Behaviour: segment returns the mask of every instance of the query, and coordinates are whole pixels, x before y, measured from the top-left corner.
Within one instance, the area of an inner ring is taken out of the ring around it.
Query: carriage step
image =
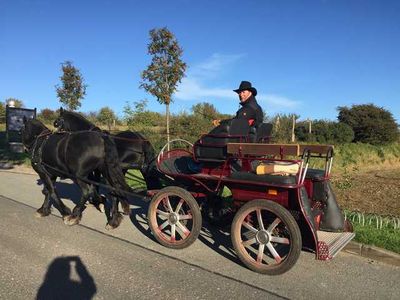
[[[342,249],[355,237],[355,233],[351,232],[341,232],[337,233],[335,232],[317,231],[318,243],[318,260],[327,260],[332,258]]]

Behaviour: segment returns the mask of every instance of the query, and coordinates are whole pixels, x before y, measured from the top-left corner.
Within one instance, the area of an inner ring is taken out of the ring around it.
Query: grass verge
[[[357,223],[353,224],[356,235],[355,240],[356,241],[363,244],[372,245],[400,254],[400,230],[392,228],[384,228],[378,229],[373,225],[368,224],[364,225]]]

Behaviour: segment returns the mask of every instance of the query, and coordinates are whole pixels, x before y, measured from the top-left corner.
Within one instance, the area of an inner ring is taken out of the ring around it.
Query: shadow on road
[[[93,279],[78,256],[69,256],[67,257],[59,257],[53,260],[53,261],[49,266],[44,281],[38,291],[36,299],[40,300],[49,299],[91,299],[96,294],[97,288]]]
[[[207,223],[207,220],[203,219],[203,223],[202,230],[199,236],[199,240],[222,256],[240,265],[241,265],[240,261],[237,257],[231,245],[230,232],[229,226],[221,227]],[[145,236],[155,242],[157,242],[151,233],[147,221],[147,214],[149,203],[148,199],[145,198],[145,193],[138,193],[137,196],[132,196],[128,197],[129,204],[134,206],[131,210],[129,218],[132,224]],[[56,187],[59,195],[63,200],[66,199],[71,201],[76,204],[80,200],[81,193],[77,185],[72,183],[64,182],[57,182]],[[38,180],[38,185],[42,183]]]

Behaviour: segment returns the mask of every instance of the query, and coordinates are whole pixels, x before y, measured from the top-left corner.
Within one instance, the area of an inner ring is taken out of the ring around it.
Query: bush
[[[53,123],[58,117],[60,112],[51,110],[52,109],[45,108],[44,110],[43,108],[37,116],[37,118],[46,124],[53,124]]]
[[[322,120],[313,120],[311,128],[313,133],[309,133],[309,122],[301,122],[296,125],[295,132],[298,141],[303,142],[316,142],[326,144],[324,143],[339,144],[348,143],[352,141],[354,137],[354,133],[350,126],[346,125],[348,124]]]
[[[397,141],[399,137],[399,129],[391,113],[383,108],[370,104],[366,104],[362,105],[354,105],[350,108],[346,107],[338,107],[339,114],[338,119],[340,122],[348,125],[354,130],[354,141],[357,142],[368,143],[376,145],[387,144]]]

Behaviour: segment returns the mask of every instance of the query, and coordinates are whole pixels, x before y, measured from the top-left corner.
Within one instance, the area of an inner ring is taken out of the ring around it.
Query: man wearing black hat
[[[263,113],[262,109],[257,102],[255,97],[257,94],[257,90],[253,87],[251,83],[247,81],[242,81],[238,89],[234,90],[239,96],[241,108],[237,112],[235,118],[238,119],[247,119],[250,126],[258,127],[258,126],[263,120]],[[216,126],[220,124],[220,120],[214,120],[213,123]]]

